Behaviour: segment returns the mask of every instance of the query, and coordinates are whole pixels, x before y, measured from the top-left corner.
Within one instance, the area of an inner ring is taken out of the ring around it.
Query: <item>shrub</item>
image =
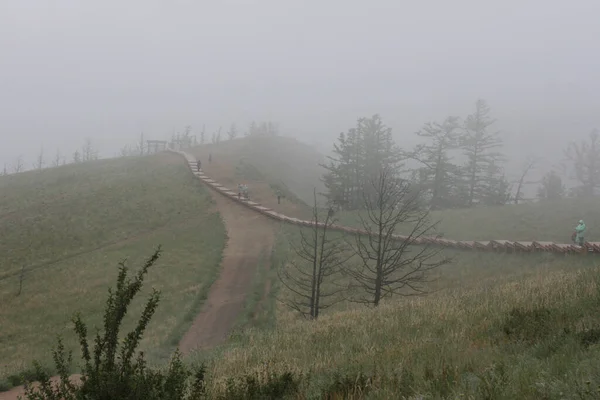
[[[160,246],[147,261],[133,279],[128,277],[128,268],[123,260],[120,265],[115,291],[110,288],[104,315],[104,332],[96,334],[92,352],[87,337],[87,327],[79,314],[73,318],[76,333],[79,339],[83,362],[80,383],[75,384],[69,380],[69,369],[72,358],[71,352],[67,353],[61,338],[53,352],[54,364],[59,376],[58,382],[51,382],[49,375],[38,363],[34,363],[35,372],[34,379],[39,382],[38,387],[26,384],[26,398],[33,400],[74,400],[82,399],[93,400],[126,399],[133,400],[174,399],[195,399],[203,397],[205,392],[204,367],[190,369],[182,363],[179,351],[175,352],[166,370],[156,370],[148,367],[143,352],[137,353],[137,348],[145,330],[157,307],[160,297],[159,292],[153,291],[148,300],[134,330],[128,333],[122,342],[118,341],[121,324],[133,299],[140,291],[145,276],[161,255]]]

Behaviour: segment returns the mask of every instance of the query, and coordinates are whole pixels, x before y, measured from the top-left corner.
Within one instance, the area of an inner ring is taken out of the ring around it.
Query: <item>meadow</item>
[[[593,255],[561,255],[548,253],[510,254],[446,249],[442,254],[453,262],[433,271],[424,296],[393,296],[375,308],[345,301],[323,312],[317,321],[304,320],[282,302],[287,295],[275,272],[295,258],[291,244],[298,244],[300,228],[281,224],[272,254],[262,254],[245,307],[227,341],[218,347],[186,356],[186,364],[206,363],[208,398],[263,398],[267,391],[275,398],[422,399],[596,399],[600,390],[600,258]],[[70,318],[74,311],[81,311],[92,326],[100,322],[107,287],[115,282],[117,262],[126,257],[137,267],[159,242],[166,252],[149,275],[144,294],[154,287],[162,290],[163,297],[142,343],[154,365],[163,365],[196,313],[215,278],[225,239],[225,229],[206,189],[195,180],[179,157],[164,154],[150,157],[104,161],[24,174],[17,178],[0,178],[1,260],[0,269],[0,356],[4,385],[12,384],[17,373],[26,370],[34,357],[46,362],[58,332],[74,347]],[[195,148],[207,174],[232,187],[242,179],[251,182],[252,197],[281,212],[306,217],[317,170],[298,171],[294,167],[311,149],[286,142],[284,151],[277,151],[277,143],[246,139]],[[594,240],[600,218],[593,201],[566,199],[561,201],[433,212],[431,221],[439,221],[437,232],[450,239],[467,240],[511,239],[567,242],[577,220],[583,218],[588,226],[588,240]],[[357,213],[336,212],[342,224],[357,225]],[[21,295],[16,296],[22,264],[27,266]],[[129,312],[138,316],[145,296],[138,298]],[[287,195],[280,205],[274,199],[278,191]],[[128,318],[125,330],[134,322]]]
[[[431,293],[425,296],[391,298],[375,309],[361,305],[345,303],[324,313],[316,322],[306,320],[277,300],[285,296],[275,274],[271,274],[274,290],[269,300],[271,305],[257,321],[270,321],[235,333],[228,344],[209,353],[195,355],[194,361],[207,361],[210,366],[211,387],[216,396],[225,392],[232,379],[251,375],[265,383],[288,372],[297,378],[297,388],[288,398],[321,398],[324,394],[337,398],[366,398],[370,399],[411,398],[542,399],[595,398],[600,388],[600,313],[600,261],[594,256],[539,254],[511,255],[462,251],[451,251],[454,262],[437,270],[430,285]],[[297,239],[297,228],[286,227],[278,242],[272,260],[274,264],[290,259],[289,242]]]
[[[177,155],[161,154],[156,156],[100,161],[0,177],[0,382],[5,388],[21,382],[19,374],[29,369],[34,358],[47,365],[58,334],[76,349],[70,320],[75,312],[82,312],[92,328],[100,325],[108,287],[112,285],[117,275],[119,262],[126,260],[130,268],[137,269],[159,244],[164,254],[150,276],[144,295],[132,305],[131,311],[134,316],[140,312],[145,297],[153,286],[162,292],[161,304],[142,344],[152,362],[161,363],[168,358],[196,314],[217,274],[225,239],[224,226],[207,189],[195,180]],[[133,318],[125,320],[125,328],[132,328]]]

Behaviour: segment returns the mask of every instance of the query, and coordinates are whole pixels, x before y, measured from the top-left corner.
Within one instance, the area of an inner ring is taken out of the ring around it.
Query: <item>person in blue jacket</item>
[[[585,242],[584,235],[585,237],[586,226],[583,220],[580,220],[576,228],[575,229],[576,236],[575,237],[575,241],[577,245],[583,246]]]

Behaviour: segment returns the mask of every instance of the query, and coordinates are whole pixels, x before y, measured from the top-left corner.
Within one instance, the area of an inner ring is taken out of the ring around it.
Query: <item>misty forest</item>
[[[600,392],[600,174],[599,70],[596,59],[599,3],[586,0],[571,2],[478,2],[471,0],[410,5],[389,0],[307,2],[165,2],[87,3],[8,0],[0,5],[0,136],[0,400],[141,399],[597,399]]]

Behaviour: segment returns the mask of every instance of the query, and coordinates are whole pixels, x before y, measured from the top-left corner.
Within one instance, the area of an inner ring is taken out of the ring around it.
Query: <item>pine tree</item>
[[[334,156],[328,156],[329,164],[321,164],[328,172],[323,175],[322,181],[328,192],[324,194],[328,199],[329,205],[339,208],[350,208],[348,204],[348,193],[349,187],[348,172],[351,168],[346,136],[342,131],[338,138],[338,143],[333,143],[333,152]]]
[[[484,180],[483,181],[481,196],[479,203],[485,205],[506,205],[510,200],[510,185],[506,179],[501,167],[492,162],[487,167]]]
[[[452,163],[448,153],[458,148],[459,129],[460,127],[458,117],[448,117],[442,124],[436,123],[427,123],[421,130],[417,132],[417,136],[429,139],[428,143],[418,145],[413,153],[411,157],[423,164],[423,167],[416,171],[418,176],[417,179],[418,184],[428,189],[432,209],[436,209],[451,206],[453,201],[453,189],[457,179],[458,167]]]
[[[490,166],[497,165],[502,159],[502,154],[493,150],[502,146],[502,140],[499,136],[499,132],[490,132],[489,128],[496,121],[490,118],[490,108],[484,100],[480,99],[476,103],[476,107],[475,112],[467,117],[464,124],[464,132],[460,138],[460,146],[467,158],[467,163],[464,169],[464,176],[466,187],[466,205],[471,206],[480,201],[485,195],[486,187],[493,186],[493,182],[489,182],[490,177],[489,173],[495,169]],[[495,175],[493,179],[499,179]]]
[[[600,133],[596,128],[589,134],[589,141],[582,141],[582,144],[571,143],[565,151],[565,154],[572,163],[574,168],[576,177],[581,185],[575,191],[582,196],[593,196],[600,187]]]
[[[563,198],[565,193],[565,188],[559,175],[555,171],[551,171],[542,178],[542,181],[537,193],[538,198],[542,200],[555,200]]]
[[[363,207],[364,194],[370,195],[373,190],[373,186],[368,184],[373,178],[379,174],[382,168],[389,168],[398,174],[402,159],[401,152],[393,141],[391,128],[385,126],[378,114],[370,118],[360,118],[357,122],[357,126],[349,130],[347,134],[340,134],[333,150],[334,156],[329,157],[329,164],[323,165],[328,171],[322,179],[328,190],[327,197],[330,203],[346,209],[357,209]]]

